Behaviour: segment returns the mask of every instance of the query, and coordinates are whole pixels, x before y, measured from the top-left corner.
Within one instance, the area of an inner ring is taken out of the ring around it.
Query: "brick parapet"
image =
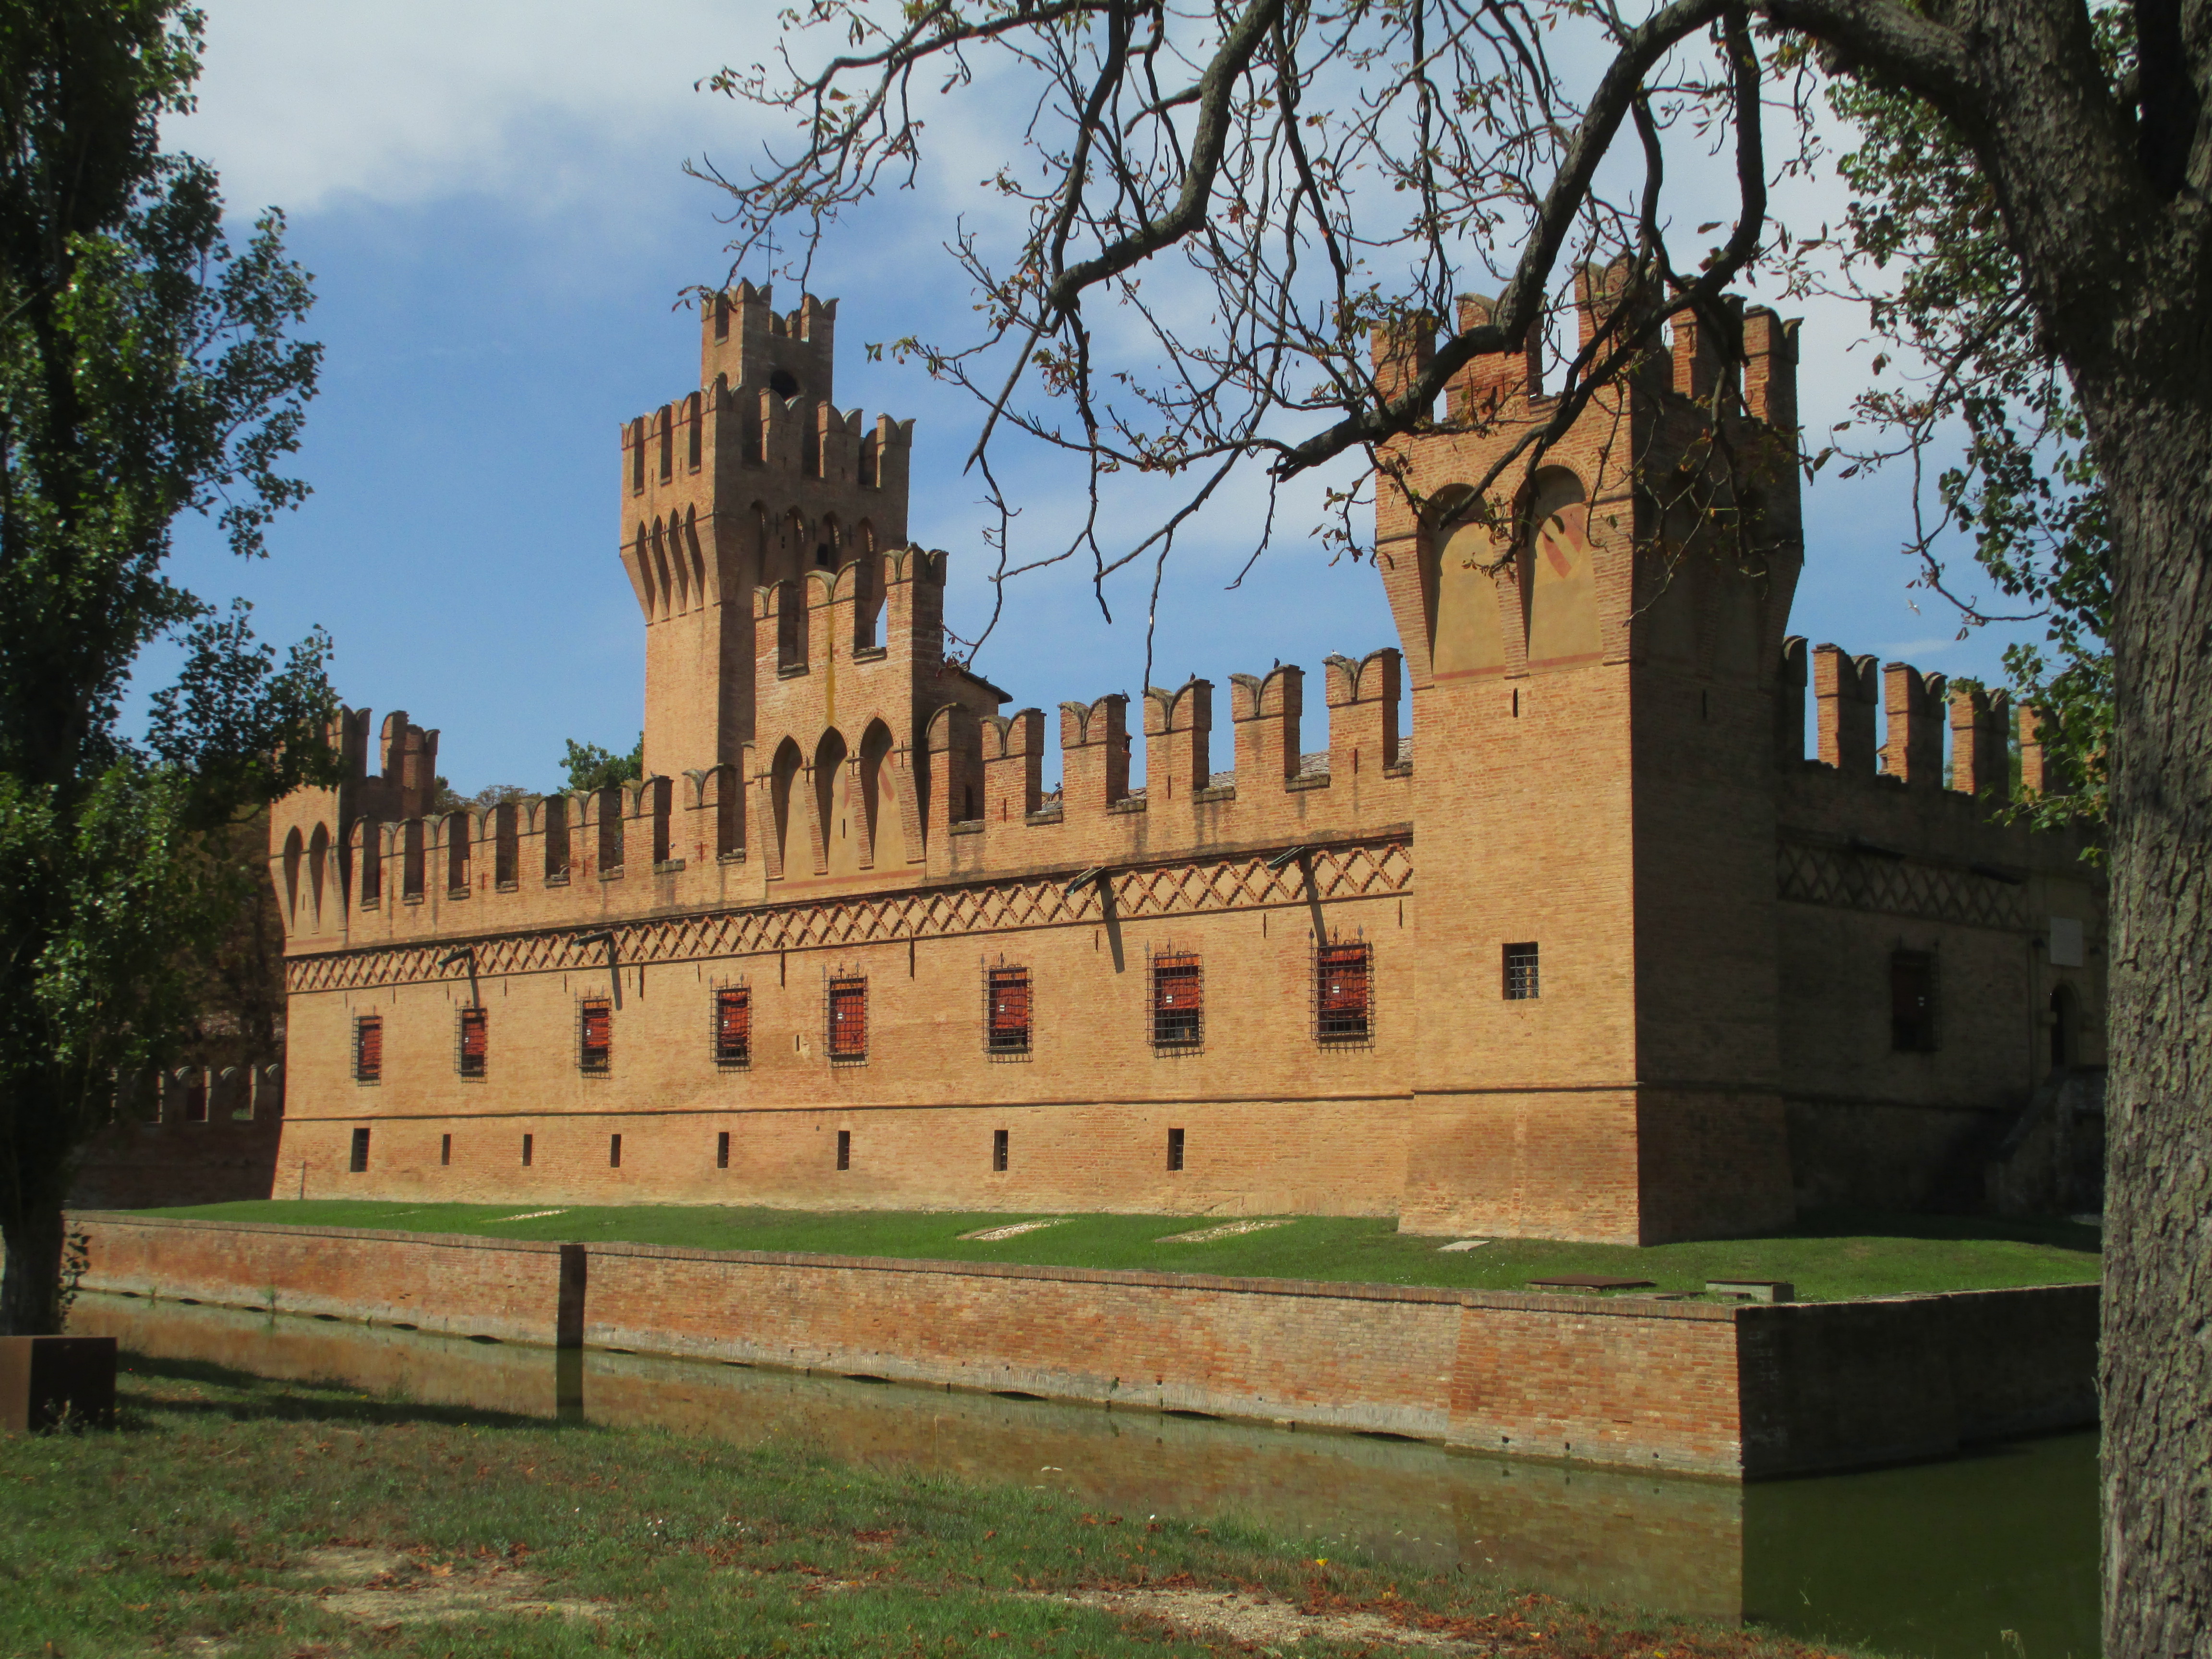
[[[1510,1454],[1746,1478],[1944,1453],[1971,1439],[2070,1425],[2093,1418],[2096,1287],[2075,1285],[1766,1308],[1109,1270],[609,1244],[591,1246],[583,1324],[586,1341],[632,1348],[889,1376],[948,1387],[1004,1388],[1141,1408],[1190,1409],[1325,1426],[1407,1433]],[[226,1301],[544,1343],[554,1335],[560,1244],[269,1224],[231,1224],[82,1212],[72,1218],[91,1240],[88,1289]]]

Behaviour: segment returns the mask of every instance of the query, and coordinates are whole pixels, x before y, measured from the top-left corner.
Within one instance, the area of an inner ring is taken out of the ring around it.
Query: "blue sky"
[[[284,643],[319,623],[335,635],[342,696],[441,729],[441,769],[465,793],[493,782],[552,786],[567,737],[625,748],[638,732],[642,699],[641,625],[616,554],[618,423],[692,388],[697,325],[676,296],[727,270],[715,192],[681,173],[687,157],[742,161],[769,131],[757,117],[692,84],[726,62],[751,62],[771,46],[774,8],[762,0],[665,0],[648,9],[550,0],[413,1],[205,0],[210,39],[198,114],[171,124],[169,141],[216,164],[235,214],[278,204],[320,295],[310,330],[327,355],[299,467],[316,494],[273,530],[270,560],[243,567],[192,522],[181,533],[175,574],[204,598],[249,597],[264,636]],[[961,474],[978,411],[915,367],[862,362],[861,343],[958,330],[972,301],[941,244],[956,215],[994,212],[976,185],[1003,137],[987,97],[944,112],[921,188],[867,208],[833,235],[813,289],[841,299],[838,403],[918,419],[910,534],[954,554],[950,623],[972,635],[989,606],[978,485]],[[1249,548],[1254,498],[1226,501],[1170,564],[1161,601],[1155,682],[1242,672],[1395,642],[1377,577],[1304,539],[1304,514],[1237,590],[1224,591]],[[1808,551],[1793,629],[1931,670],[1998,677],[1999,640],[1986,632],[1961,643],[1939,601],[1912,608],[1903,477],[1823,480],[1806,495]],[[1132,569],[1109,592],[1116,623],[1107,627],[1081,574],[1066,567],[1009,588],[1008,615],[977,665],[1024,706],[1139,689],[1146,579]],[[1808,431],[1841,418],[1854,382],[1851,314],[1808,306],[1802,402]],[[1040,544],[1068,509],[1064,479],[1042,465],[1015,465],[1009,478],[1026,509],[1016,534]],[[157,684],[174,659],[154,653],[140,679]]]

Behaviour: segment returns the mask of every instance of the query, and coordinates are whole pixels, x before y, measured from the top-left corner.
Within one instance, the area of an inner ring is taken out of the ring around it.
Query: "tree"
[[[198,161],[160,151],[159,118],[189,107],[201,38],[199,15],[173,0],[0,0],[0,1334],[40,1334],[58,1329],[64,1200],[79,1150],[106,1118],[118,1069],[165,1059],[191,1025],[196,969],[252,898],[222,845],[227,829],[292,787],[335,777],[323,731],[334,706],[322,672],[328,641],[318,631],[283,661],[253,639],[244,605],[221,615],[163,574],[175,518],[188,508],[216,516],[237,553],[259,556],[266,524],[306,490],[274,470],[295,447],[319,351],[289,337],[311,301],[307,276],[283,255],[279,216],[266,216],[240,247],[225,237],[215,174]],[[135,744],[118,727],[122,693],[143,649],[165,634],[185,642],[184,673],[155,698],[150,732]]]
[[[643,738],[641,732],[637,745],[627,755],[617,756],[598,745],[580,744],[573,739],[567,740],[563,763],[568,791],[580,793],[590,793],[616,783],[639,781],[643,775]]]
[[[1759,260],[1790,269],[1817,234],[1770,216],[1769,199],[1812,159],[1811,105],[1825,72],[1899,101],[1957,145],[1986,197],[1953,204],[2009,263],[2021,338],[2064,371],[2081,455],[2094,458],[2110,595],[2086,599],[2110,648],[2111,1052],[2103,1350],[2106,1652],[2115,1659],[2212,1648],[2212,1115],[2203,1057],[2212,1051],[2212,908],[2204,878],[2212,835],[2212,339],[2206,305],[2212,283],[2212,0],[2129,0],[2133,73],[2084,0],[1656,0],[1630,17],[1612,0],[1228,1],[1181,12],[1147,0],[815,0],[788,19],[779,65],[722,71],[714,84],[797,117],[797,144],[729,185],[742,257],[775,225],[802,223],[805,261],[838,215],[921,166],[930,94],[956,92],[990,69],[992,107],[1021,98],[1029,146],[988,180],[1022,210],[1003,246],[964,224],[952,246],[981,292],[984,330],[972,342],[900,342],[982,402],[975,460],[990,486],[993,445],[1011,430],[1087,459],[1093,511],[1076,538],[1031,562],[1091,554],[1096,580],[1148,552],[1157,559],[1237,467],[1256,466],[1273,485],[1346,457],[1374,468],[1382,440],[1433,424],[1442,392],[1473,357],[1540,343],[1573,263],[1620,253],[1629,261],[1621,302],[1590,342],[1553,342],[1565,367],[1553,420],[1508,452],[1478,488],[1505,500],[1603,380],[1625,372],[1684,311],[1728,337],[1722,288]],[[1455,291],[1470,276],[1495,289],[1403,383],[1379,380],[1367,353],[1373,330],[1453,316]],[[1717,238],[1677,262],[1674,202],[1705,147],[1733,164],[1733,216],[1698,226]],[[1099,492],[1131,477],[1182,479],[1184,495],[1148,532],[1114,544]],[[2002,437],[1992,468],[1966,468],[1966,512],[2045,513],[2008,479]],[[1797,141],[1770,161],[1767,128],[1778,124]],[[809,28],[835,42],[809,59]]]

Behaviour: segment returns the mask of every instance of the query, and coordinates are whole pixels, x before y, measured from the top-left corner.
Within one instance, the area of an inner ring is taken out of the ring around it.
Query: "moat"
[[[2087,1659],[2098,1650],[2096,1436],[2087,1431],[1996,1444],[1942,1463],[1746,1485],[1512,1462],[1376,1437],[1279,1430],[1151,1412],[1126,1412],[599,1350],[575,1353],[185,1303],[87,1294],[76,1304],[72,1331],[117,1336],[128,1353],[217,1364],[269,1377],[338,1382],[382,1395],[617,1426],[652,1426],[740,1441],[797,1437],[851,1460],[921,1468],[963,1479],[1054,1486],[1103,1508],[1129,1514],[1239,1517],[1328,1551],[1346,1546],[1422,1567],[1490,1574],[1574,1600],[1758,1623],[1790,1634],[1939,1659]]]

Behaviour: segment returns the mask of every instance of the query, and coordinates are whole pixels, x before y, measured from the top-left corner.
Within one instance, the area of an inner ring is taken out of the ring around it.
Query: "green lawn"
[[[1751,1239],[1697,1242],[1638,1248],[1499,1239],[1464,1253],[1439,1250],[1445,1240],[1401,1236],[1390,1219],[1303,1216],[1263,1231],[1202,1243],[1161,1243],[1167,1236],[1220,1225],[1224,1218],[1082,1214],[1004,1241],[963,1240],[961,1234],[1044,1216],[900,1212],[803,1212],[751,1207],[646,1206],[625,1207],[507,1206],[270,1200],[154,1211],[151,1214],[567,1241],[622,1241],[711,1249],[807,1252],[1514,1290],[1542,1275],[1583,1273],[1651,1279],[1661,1291],[1701,1291],[1707,1279],[1733,1276],[1791,1280],[1801,1299],[1832,1299],[1905,1292],[2091,1281],[2099,1276],[2098,1231],[2069,1222],[2012,1223],[1961,1218],[1843,1213],[1813,1218],[1789,1232]]]
[[[837,1462],[790,1443],[743,1448],[654,1431],[554,1426],[544,1420],[254,1378],[210,1365],[125,1357],[120,1431],[0,1439],[0,1648],[5,1656],[219,1655],[224,1659],[329,1659],[360,1654],[495,1659],[635,1653],[659,1656],[1062,1654],[1103,1656],[1252,1654],[1291,1646],[1204,1622],[1224,1590],[1256,1616],[1322,1620],[1296,1651],[1315,1656],[1419,1650],[1375,1643],[1409,1626],[1465,1643],[1460,1650],[1549,1659],[1805,1659],[1820,1651],[1792,1640],[1661,1617],[1593,1613],[1460,1574],[1392,1570],[1356,1559],[1309,1558],[1297,1544],[1239,1528],[1088,1512],[1066,1494]]]

